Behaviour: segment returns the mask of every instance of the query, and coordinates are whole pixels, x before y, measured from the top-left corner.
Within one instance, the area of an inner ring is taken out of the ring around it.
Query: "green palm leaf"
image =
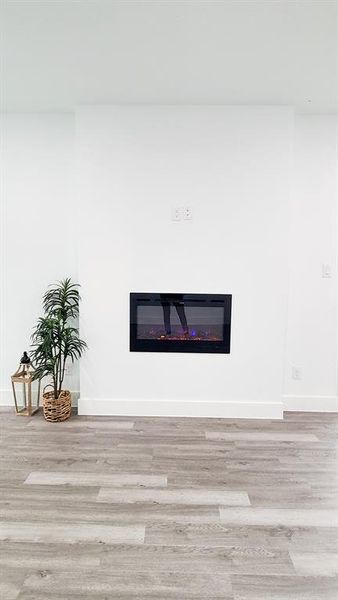
[[[35,366],[35,380],[48,376],[52,379],[55,399],[61,392],[65,374],[66,361],[69,359],[73,362],[81,357],[87,346],[85,342],[80,339],[77,325],[80,297],[77,284],[73,284],[70,278],[66,278],[48,289],[43,298],[44,316],[39,318],[32,335],[32,346],[31,357]]]

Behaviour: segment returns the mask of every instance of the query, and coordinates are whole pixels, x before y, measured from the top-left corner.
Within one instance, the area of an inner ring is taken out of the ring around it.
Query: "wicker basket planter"
[[[71,414],[71,393],[67,390],[61,392],[59,398],[57,399],[54,398],[54,392],[43,392],[43,408],[44,416],[47,421],[54,422],[59,422],[67,420]]]

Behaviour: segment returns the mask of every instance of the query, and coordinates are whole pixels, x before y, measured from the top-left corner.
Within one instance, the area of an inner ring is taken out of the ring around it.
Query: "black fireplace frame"
[[[201,341],[189,340],[143,340],[137,339],[137,306],[154,302],[157,305],[160,300],[160,293],[133,293],[130,293],[130,352],[169,352],[192,353],[216,353],[229,354],[231,343],[231,324],[232,294],[183,294],[186,305],[219,306],[223,306],[223,340],[219,341],[199,340]],[[169,296],[172,294],[164,294]]]

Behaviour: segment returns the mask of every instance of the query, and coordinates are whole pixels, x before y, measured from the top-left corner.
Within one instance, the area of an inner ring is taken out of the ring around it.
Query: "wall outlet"
[[[330,264],[327,264],[323,263],[322,266],[322,278],[331,278],[332,276],[332,269]]]
[[[297,380],[301,380],[302,378],[302,372],[301,368],[297,367],[292,367],[292,379]]]

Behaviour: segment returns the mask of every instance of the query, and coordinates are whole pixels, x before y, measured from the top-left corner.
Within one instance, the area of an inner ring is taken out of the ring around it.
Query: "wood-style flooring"
[[[0,600],[260,600],[338,600],[337,414],[286,413],[283,421],[165,418],[73,417],[65,423],[49,424],[39,414],[28,420],[8,411],[1,411]]]

